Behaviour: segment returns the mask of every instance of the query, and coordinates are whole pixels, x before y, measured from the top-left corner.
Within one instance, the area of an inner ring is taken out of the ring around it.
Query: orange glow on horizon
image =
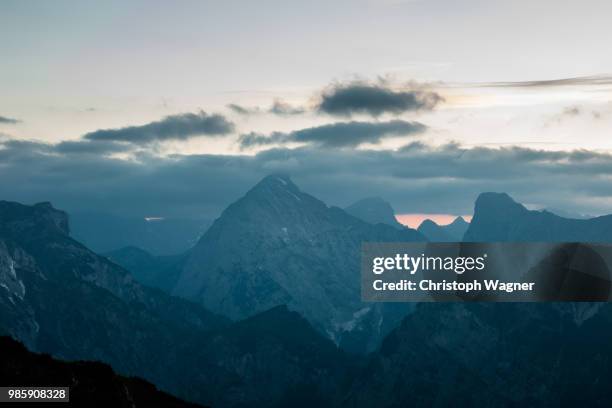
[[[398,222],[411,228],[417,228],[425,219],[429,219],[433,221],[439,225],[447,225],[453,222],[459,215],[445,214],[425,214],[415,213],[413,214],[396,214],[395,216]],[[472,215],[460,215],[464,220],[471,223]]]

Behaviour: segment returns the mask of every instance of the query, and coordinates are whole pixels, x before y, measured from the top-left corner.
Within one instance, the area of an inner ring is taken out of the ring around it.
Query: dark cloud
[[[332,115],[341,116],[349,116],[353,114],[367,114],[373,116],[377,116],[387,113],[395,115],[410,111],[431,110],[444,99],[435,92],[418,90],[402,91],[395,91],[381,84],[377,85],[355,82],[356,83],[334,85],[322,94],[321,101],[318,107],[319,111]]]
[[[41,156],[53,156],[74,159],[75,156],[97,155],[102,157],[109,154],[116,153],[133,151],[133,146],[127,143],[100,141],[63,141],[56,144],[46,143],[34,140],[21,140],[9,138],[5,140],[0,140],[0,159],[5,158],[11,154],[11,159],[30,160],[34,160]]]
[[[234,124],[221,115],[215,114],[210,115],[202,111],[198,113],[187,113],[168,116],[158,121],[153,122],[140,126],[133,126],[115,129],[106,129],[94,131],[83,136],[84,139],[95,141],[108,141],[129,142],[135,144],[147,144],[153,142],[169,140],[186,140],[194,137],[203,136],[221,136],[230,133],[234,130]]]
[[[278,132],[274,132],[268,135],[263,134],[255,132],[249,132],[251,133],[240,135],[239,141],[241,149],[246,149],[252,147],[268,145],[275,144],[281,144],[286,143],[291,141],[291,136],[287,133]]]
[[[132,151],[132,145],[122,142],[89,140],[82,140],[80,141],[64,141],[54,145],[54,149],[57,153],[68,154],[108,154]]]
[[[253,107],[248,107],[232,103],[227,105],[228,108],[235,113],[241,115],[253,115],[265,113],[268,113],[281,116],[297,115],[305,113],[307,109],[303,107],[295,107],[280,99],[276,99],[269,108],[262,108],[257,106]]]
[[[478,86],[491,87],[501,87],[524,88],[551,87],[573,86],[584,85],[596,86],[601,85],[612,85],[612,76],[606,75],[599,75],[595,76],[587,76],[566,78],[547,80],[526,81],[504,82],[494,82],[482,84]]]
[[[23,122],[20,120],[3,116],[0,116],[0,124],[17,124]]]
[[[355,147],[367,143],[378,143],[385,138],[418,133],[423,132],[427,127],[419,122],[410,122],[399,120],[384,122],[358,122],[354,121],[337,123],[302,129],[288,133],[275,132],[267,136],[256,133],[245,134],[240,137],[241,148],[247,148],[260,145],[264,145],[295,142],[327,147]]]
[[[516,147],[494,148],[478,147],[469,149],[456,144],[433,147],[423,143],[413,143],[395,151],[380,151],[305,147],[296,149],[270,149],[255,155],[198,155],[162,157],[142,154],[135,160],[121,160],[106,156],[59,153],[52,145],[30,142],[0,142],[0,198],[30,203],[50,200],[57,206],[71,211],[84,210],[135,216],[157,215],[202,218],[215,218],[229,204],[241,196],[266,174],[282,172],[289,174],[301,188],[332,205],[345,206],[361,198],[374,195],[384,197],[401,213],[439,213],[470,214],[477,194],[486,191],[502,191],[510,194],[521,202],[589,214],[612,213],[612,195],[608,182],[612,174],[612,154],[584,150],[570,151],[548,151]]]
[[[297,115],[305,113],[306,109],[302,107],[296,107],[289,104],[277,98],[273,103],[268,112],[278,115],[284,116],[293,115]]]

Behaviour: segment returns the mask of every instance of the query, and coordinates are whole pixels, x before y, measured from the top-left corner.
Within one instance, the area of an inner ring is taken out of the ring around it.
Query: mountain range
[[[8,335],[24,343],[30,351],[47,353],[61,359],[102,361],[110,365],[122,375],[142,377],[164,390],[191,401],[214,406],[276,406],[281,401],[291,401],[307,389],[309,395],[326,395],[330,382],[340,381],[350,364],[341,364],[344,354],[329,340],[316,331],[298,314],[282,308],[269,311],[242,322],[232,323],[229,319],[213,314],[199,305],[144,286],[136,281],[127,271],[91,251],[70,237],[67,215],[46,203],[29,206],[3,201],[0,205],[0,334]],[[271,382],[269,387],[253,387],[253,378],[268,378]]]
[[[434,406],[606,406],[612,396],[608,385],[612,379],[612,306],[600,303],[570,303],[512,304],[483,303],[363,304],[359,298],[359,252],[361,241],[410,241],[426,239],[415,230],[365,222],[338,208],[330,207],[300,190],[287,177],[271,175],[224,211],[193,249],[175,257],[159,257],[133,247],[101,257],[69,236],[68,216],[45,202],[32,206],[0,201],[0,334],[17,339],[33,352],[43,352],[64,360],[97,360],[111,365],[117,376],[107,366],[55,362],[48,357],[32,355],[6,338],[3,375],[14,379],[18,372],[42,382],[68,375],[98,384],[98,392],[113,383],[133,396],[132,402],[153,398],[182,403],[131,377],[137,376],[182,399],[216,407],[281,406],[363,407]],[[609,243],[609,216],[585,220],[566,219],[547,212],[531,211],[504,194],[486,193],[477,198],[473,220],[464,236],[474,241],[589,240]],[[113,261],[113,256],[137,271],[135,275],[163,289],[149,288]],[[109,394],[121,403],[128,393]],[[28,372],[34,364],[40,371]]]

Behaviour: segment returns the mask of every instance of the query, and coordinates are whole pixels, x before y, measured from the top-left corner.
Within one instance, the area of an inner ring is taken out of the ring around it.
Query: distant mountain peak
[[[419,227],[434,226],[440,226],[436,222],[430,219],[424,219],[421,223]]]
[[[360,267],[359,261],[362,242],[408,242],[425,240],[422,235],[409,228],[396,228],[382,224],[373,225],[347,213],[340,208],[327,206],[324,202],[302,191],[286,177],[273,175],[264,178],[244,196],[225,209],[192,250],[172,291],[176,295],[200,302],[219,313],[238,320],[282,304],[287,304],[290,310],[298,311],[315,327],[335,339],[342,335],[344,322],[355,321],[354,313],[362,309],[359,280],[354,278]]]
[[[271,189],[269,188],[278,189],[285,189],[295,191],[299,191],[299,188],[293,183],[291,179],[288,175],[280,174],[272,174],[265,177],[250,190],[255,191],[261,189]]]
[[[459,216],[455,218],[452,223],[448,224],[451,225],[459,226],[464,225],[466,226],[470,224],[461,216]]]
[[[288,176],[274,174],[265,177],[247,192],[244,198],[255,198],[261,202],[267,202],[271,200],[275,201],[288,199],[291,204],[299,203],[305,195],[292,181]]]
[[[524,212],[528,211],[524,206],[518,203],[513,199],[506,193],[485,192],[480,194],[477,199],[475,205],[476,212],[489,209],[499,209],[512,210],[517,211]]]
[[[453,220],[453,222],[447,225],[441,225],[430,219],[423,220],[417,230],[427,237],[431,242],[457,242],[462,240],[466,230],[468,229],[469,225],[460,215]]]
[[[474,215],[469,227],[464,236],[464,241],[473,242],[594,242],[602,243],[611,242],[612,220],[612,215],[588,219],[571,219],[565,218],[548,211],[536,210],[530,210],[503,193],[484,193],[479,196],[476,202]]]
[[[389,225],[401,229],[405,227],[397,221],[393,207],[386,201],[380,197],[367,197],[345,208],[345,211],[354,216],[371,224],[378,224],[380,223]]]

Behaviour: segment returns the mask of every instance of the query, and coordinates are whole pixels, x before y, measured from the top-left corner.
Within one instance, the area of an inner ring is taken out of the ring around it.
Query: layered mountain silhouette
[[[145,408],[149,407],[192,408],[201,407],[201,405],[187,403],[157,389],[154,385],[139,378],[126,377],[115,374],[110,366],[96,362],[68,362],[55,359],[48,355],[32,353],[26,349],[23,345],[7,336],[0,336],[0,384],[16,387],[26,386],[31,387],[69,387],[69,397],[70,403],[64,405],[82,407],[93,406]]]
[[[287,177],[274,175],[265,178],[236,202],[230,205],[214,223],[193,249],[172,293],[199,302],[211,311],[236,319],[244,318],[278,305],[285,304],[305,317],[317,328],[339,342],[342,335],[360,325],[375,308],[370,304],[363,304],[360,299],[360,251],[362,242],[404,242],[426,240],[418,231],[406,228],[398,229],[385,224],[370,224],[348,214],[340,208],[329,207],[321,201],[303,192]],[[371,335],[378,338],[381,333],[375,332]],[[376,327],[385,327],[379,321]]]
[[[280,308],[252,317],[249,321],[233,323],[208,311],[201,306],[142,285],[124,270],[107,259],[92,252],[70,237],[67,216],[47,203],[30,206],[9,202],[0,202],[0,333],[22,341],[31,351],[48,353],[61,359],[102,361],[109,364],[122,375],[142,377],[164,390],[191,401],[221,407],[244,406],[278,406],[283,401],[294,401],[304,395],[320,398],[329,397],[327,390],[343,381],[347,366],[344,355],[333,343],[311,327],[309,323],[296,313]],[[268,384],[256,383],[257,379],[269,379]]]
[[[464,237],[464,241],[481,242],[520,241],[527,242],[586,242],[601,243],[612,242],[612,215],[608,215],[589,219],[572,219],[564,218],[547,211],[539,211],[529,210],[522,205],[516,202],[508,195],[504,193],[483,193],[476,200],[473,219]]]
[[[445,225],[440,225],[429,219],[424,220],[420,225],[417,230],[427,238],[430,242],[458,242],[462,240],[464,235],[470,225],[461,217],[457,217],[451,224]]]
[[[473,406],[606,406],[611,399],[612,363],[612,306],[600,303],[497,304],[493,303],[426,303],[407,313],[406,304],[362,304],[359,299],[359,248],[362,241],[424,240],[415,230],[367,223],[302,192],[286,177],[271,175],[226,210],[194,248],[180,257],[159,258],[133,247],[101,257],[70,237],[67,215],[46,203],[30,206],[0,201],[0,333],[22,341],[30,351],[50,353],[54,358],[101,361],[111,365],[118,375],[99,363],[68,363],[31,353],[7,338],[0,338],[1,376],[50,386],[68,380],[79,398],[99,398],[113,406],[188,405],[155,389],[161,389],[186,400],[217,407],[241,407],[320,406],[324,407]],[[565,240],[605,240],[609,217],[581,220],[566,219],[546,212],[530,211],[503,194],[481,194],[467,236],[474,240],[515,241],[541,240],[556,233]],[[171,287],[199,303],[177,298],[140,283],[111,259],[139,268],[137,276],[167,290]],[[555,270],[557,263],[545,260],[539,267]],[[342,350],[371,351],[367,356],[346,353]],[[155,386],[130,376],[140,376]],[[227,313],[234,321],[218,315]]]
[[[390,204],[379,197],[369,197],[361,200],[345,208],[346,212],[366,222],[373,224],[380,224],[378,223],[389,225],[399,229],[405,228],[405,226],[398,222],[395,216],[395,212]]]
[[[612,378],[612,342],[612,308],[609,303],[423,303],[385,338],[379,350],[370,356],[368,363],[355,378],[345,400],[345,407],[375,406],[384,407],[411,406],[472,406],[495,407],[534,406],[543,407],[606,406],[612,398],[612,391],[607,385]],[[529,211],[506,194],[484,193],[477,200],[473,219],[464,240],[481,242],[580,241],[610,242],[609,227],[612,217],[608,216],[585,220],[566,219],[545,211]],[[566,279],[564,265],[557,263],[563,256],[544,260],[538,267],[561,275],[561,279]],[[575,250],[576,243],[560,247],[560,251]]]

